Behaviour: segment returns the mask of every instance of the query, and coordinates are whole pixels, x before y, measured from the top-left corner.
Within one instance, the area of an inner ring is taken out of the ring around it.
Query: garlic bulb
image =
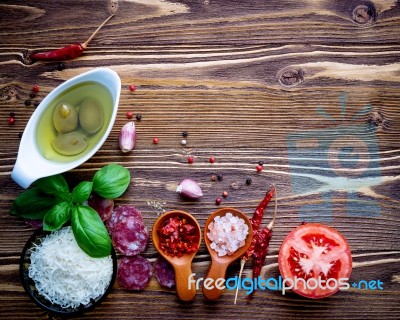
[[[200,187],[194,180],[190,179],[185,179],[181,181],[176,190],[176,192],[180,193],[182,195],[191,199],[197,199],[203,196],[203,195],[202,191]]]
[[[121,150],[125,153],[130,151],[134,148],[136,140],[136,132],[135,125],[133,121],[126,123],[122,128],[119,135],[119,146]]]

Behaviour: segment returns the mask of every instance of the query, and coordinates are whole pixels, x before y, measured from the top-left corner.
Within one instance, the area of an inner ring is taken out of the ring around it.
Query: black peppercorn
[[[32,98],[36,97],[36,93],[35,92],[31,92],[30,94],[30,98]]]
[[[35,108],[39,106],[40,102],[39,101],[35,101],[34,104],[34,106]]]
[[[31,104],[31,100],[27,100],[24,102],[25,106],[30,106]]]
[[[10,112],[9,115],[11,117],[15,117],[15,113],[14,112]]]
[[[246,185],[250,185],[252,182],[252,180],[249,176],[246,180]]]
[[[264,163],[263,161],[259,161],[258,163],[261,167],[262,165],[263,167]]]
[[[58,62],[57,69],[59,71],[61,71],[65,69],[65,67],[64,63],[60,62],[59,64]]]
[[[218,181],[222,181],[223,179],[223,174],[219,174],[218,173],[217,178]]]
[[[187,131],[183,131],[182,134],[183,137],[187,137],[189,135]]]
[[[137,114],[136,117],[136,118],[137,121],[141,121],[142,117],[142,115],[141,114]]]

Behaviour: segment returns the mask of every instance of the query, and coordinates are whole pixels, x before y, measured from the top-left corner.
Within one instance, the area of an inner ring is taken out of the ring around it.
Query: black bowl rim
[[[112,289],[113,289],[117,273],[117,256],[115,250],[113,246],[111,246],[111,254],[113,265],[113,271],[110,283],[102,296],[98,300],[93,302],[89,307],[79,306],[76,311],[65,311],[65,312],[52,309],[52,308],[44,304],[40,301],[34,297],[28,283],[26,283],[24,275],[24,269],[25,259],[26,253],[35,239],[40,236],[44,236],[49,234],[52,232],[45,231],[38,229],[32,234],[26,243],[22,251],[20,259],[20,280],[26,292],[32,301],[37,305],[43,309],[55,315],[66,316],[73,316],[80,315],[95,308],[98,305],[106,298]]]

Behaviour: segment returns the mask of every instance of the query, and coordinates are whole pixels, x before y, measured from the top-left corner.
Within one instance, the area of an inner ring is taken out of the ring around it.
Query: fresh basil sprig
[[[76,203],[82,203],[88,199],[92,191],[93,183],[94,182],[84,181],[80,183],[73,189],[72,194],[72,201]]]
[[[39,188],[35,187],[25,191],[18,196],[13,203],[11,209],[11,214],[24,218],[29,219],[43,219],[48,210],[50,210],[58,201],[56,197],[51,194],[47,194],[42,192]]]
[[[103,223],[98,214],[95,210],[88,206],[76,205],[72,211],[71,225],[75,238],[83,251],[90,252],[90,256],[99,258],[110,255],[111,249],[111,242],[110,237]]]
[[[129,170],[119,165],[115,164],[110,164],[97,171],[93,179],[93,191],[102,197],[108,199],[112,199],[117,198],[123,194],[126,190],[129,185],[130,181],[130,174]]]
[[[52,207],[46,214],[43,219],[43,230],[48,231],[54,231],[60,229],[64,224],[70,220],[72,207],[72,203],[70,202],[60,202]]]
[[[78,244],[82,250],[92,257],[104,257],[109,255],[111,251],[111,239],[105,226],[97,212],[89,206],[83,204],[89,197],[92,191],[102,197],[109,199],[117,198],[125,192],[130,182],[130,171],[118,164],[110,164],[97,171],[92,181],[85,181],[81,182],[70,192],[67,182],[61,174],[39,179],[34,183],[34,187],[25,191],[16,198],[11,208],[11,214],[28,219],[43,219],[43,229],[47,231],[53,231],[57,230],[70,221],[75,238]]]

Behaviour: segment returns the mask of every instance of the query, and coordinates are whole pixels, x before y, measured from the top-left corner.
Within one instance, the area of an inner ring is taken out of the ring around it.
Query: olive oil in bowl
[[[68,162],[76,160],[84,156],[93,149],[104,135],[111,119],[113,108],[113,100],[109,91],[105,86],[94,81],[89,81],[77,84],[64,91],[57,96],[43,113],[37,124],[36,131],[36,141],[40,152],[45,159],[58,162]]]

